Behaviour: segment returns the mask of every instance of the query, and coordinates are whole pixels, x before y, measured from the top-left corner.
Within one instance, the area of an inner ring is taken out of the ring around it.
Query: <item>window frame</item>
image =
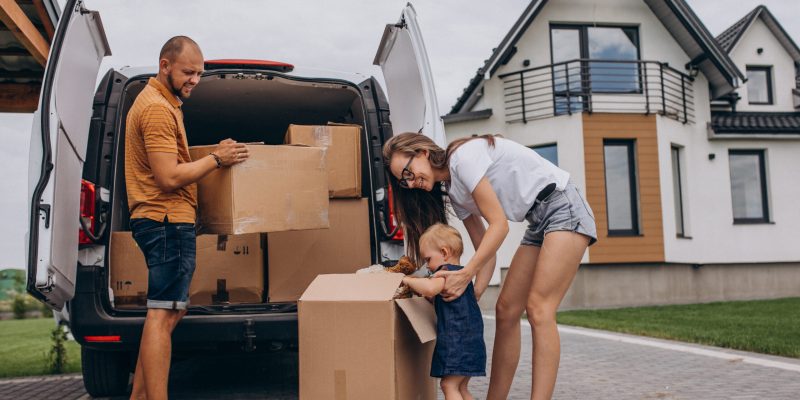
[[[625,94],[643,94],[643,77],[642,68],[638,63],[641,59],[641,45],[640,24],[626,24],[622,23],[618,24],[574,23],[551,23],[549,26],[549,41],[551,66],[555,63],[553,57],[553,29],[567,29],[578,30],[579,34],[579,49],[580,59],[585,60],[580,63],[581,71],[591,69],[591,59],[589,55],[589,28],[609,28],[630,29],[634,30],[636,37],[636,58],[635,62],[636,67],[637,89],[633,90],[609,91],[596,91],[592,88],[591,75],[587,78],[582,78],[579,96],[586,97],[587,92],[590,95],[597,94],[602,95]],[[551,74],[552,86],[555,94],[555,74]],[[603,61],[616,61],[614,60],[596,59]],[[631,62],[631,60],[616,60],[618,61]],[[568,87],[566,92],[571,93]],[[584,86],[588,84],[588,89]],[[586,100],[584,100],[585,107]]]
[[[750,97],[748,91],[748,105],[774,105],[774,98],[772,86],[772,69],[773,69],[771,65],[746,65],[746,75],[751,71],[764,71],[766,75],[767,97],[767,101],[763,102],[753,101]]]
[[[686,214],[684,208],[684,196],[682,163],[681,159],[683,154],[683,147],[673,144],[671,146],[671,153],[673,177],[673,191],[677,190],[677,197],[678,201],[675,205],[675,212],[680,214],[680,224],[678,224],[676,218],[676,237],[681,238],[690,238],[686,233]],[[677,172],[677,177],[673,175]],[[677,187],[675,186],[677,182]]]
[[[556,151],[556,161],[553,165],[558,166],[558,143],[556,142],[552,142],[550,143],[546,143],[527,146],[527,147],[536,152],[543,158],[547,159],[538,152],[537,149],[542,148],[550,147],[554,147]],[[550,161],[552,164],[552,160],[547,160]]]
[[[766,167],[766,149],[728,149],[729,161],[729,171],[731,190],[731,209],[733,215],[733,205],[734,197],[732,187],[733,181],[732,170],[730,166],[730,157],[733,155],[754,155],[758,156],[758,163],[759,171],[762,207],[762,217],[758,218],[737,218],[734,214],[733,217],[733,225],[748,224],[771,224],[769,209],[769,201],[767,180]]]
[[[603,160],[604,186],[606,201],[606,217],[608,236],[641,236],[639,193],[639,189],[636,166],[637,165],[636,152],[636,139],[603,139]],[[607,145],[618,146],[623,145],[627,147],[629,176],[630,194],[631,229],[611,229],[608,209],[609,199],[607,170],[605,156],[605,150]]]

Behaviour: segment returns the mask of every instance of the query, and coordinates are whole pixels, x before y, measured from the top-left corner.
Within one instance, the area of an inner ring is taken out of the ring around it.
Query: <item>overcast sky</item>
[[[171,36],[182,34],[192,37],[200,44],[207,59],[228,58],[271,59],[314,68],[359,72],[379,76],[380,68],[371,65],[384,25],[395,22],[407,0],[357,0],[285,2],[248,0],[171,0],[123,1],[85,0],[87,8],[100,11],[113,55],[104,62],[103,71],[110,67],[154,65],[161,45]],[[529,0],[415,0],[414,4],[431,62],[441,113],[447,113],[468,82],[501,40],[528,4]],[[0,269],[8,267],[24,268],[25,234],[27,227],[27,159],[31,115],[0,114],[0,157],[6,191],[0,198],[0,216],[3,222],[0,232]],[[718,34],[759,4],[765,4],[795,40],[800,42],[800,9],[795,0],[687,0],[713,35]]]

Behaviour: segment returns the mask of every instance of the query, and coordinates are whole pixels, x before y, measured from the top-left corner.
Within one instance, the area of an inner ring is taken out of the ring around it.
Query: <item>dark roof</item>
[[[800,49],[769,10],[763,5],[758,6],[716,37],[717,42],[728,54],[735,46],[742,37],[744,33],[752,24],[757,18],[761,18],[776,38],[787,51],[795,62],[800,62]]]
[[[800,112],[712,112],[711,119],[711,127],[716,134],[800,134]]]
[[[733,47],[738,41],[747,28],[757,16],[759,11],[762,6],[759,6],[747,14],[716,37],[716,39],[722,49],[729,53]]]
[[[471,112],[453,113],[449,114],[442,117],[444,123],[453,123],[470,121],[477,120],[487,119],[491,117],[493,113],[492,109],[482,109],[484,110],[472,111]]]
[[[712,94],[714,98],[727,94],[736,88],[739,80],[744,80],[744,76],[735,65],[726,52],[722,50],[706,28],[684,0],[643,0],[667,29],[687,54],[706,76],[712,88]],[[469,83],[450,111],[451,115],[465,110],[474,103],[473,98],[487,74],[491,75],[515,53],[516,43],[547,2],[546,0],[532,0],[523,13],[483,65]]]

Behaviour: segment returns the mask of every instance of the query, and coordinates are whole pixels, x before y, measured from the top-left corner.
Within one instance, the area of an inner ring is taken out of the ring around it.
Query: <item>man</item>
[[[197,203],[195,182],[216,168],[225,167],[244,161],[249,156],[246,147],[230,139],[223,140],[209,156],[192,161],[189,154],[181,107],[183,99],[190,97],[192,91],[199,82],[204,66],[201,50],[193,40],[184,36],[176,36],[166,41],[159,55],[159,71],[137,97],[127,117],[125,149],[125,171],[128,201],[131,214],[130,225],[134,238],[144,254],[148,268],[147,311],[134,378],[132,398],[167,399],[167,386],[171,357],[171,333],[186,311],[189,287],[195,267],[196,240],[194,227]]]

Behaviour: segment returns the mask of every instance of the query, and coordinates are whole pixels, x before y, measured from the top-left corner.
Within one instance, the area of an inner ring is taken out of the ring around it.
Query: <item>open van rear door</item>
[[[74,295],[78,255],[78,241],[82,166],[85,161],[96,78],[102,60],[110,51],[99,13],[85,9],[81,0],[68,0],[54,37],[44,76],[38,111],[34,115],[29,161],[30,222],[28,236],[28,292],[54,309],[60,310]]]
[[[390,105],[390,118],[393,133],[412,132],[422,133],[431,138],[441,147],[446,147],[446,140],[443,123],[439,114],[437,100],[428,58],[413,6],[409,2],[401,14],[400,22],[393,24],[388,24],[385,29],[374,61],[374,65],[380,65],[383,71]]]

